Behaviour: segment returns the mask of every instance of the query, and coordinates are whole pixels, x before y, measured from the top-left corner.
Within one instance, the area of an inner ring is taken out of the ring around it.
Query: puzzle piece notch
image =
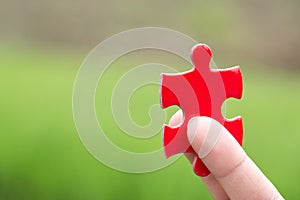
[[[213,118],[223,124],[242,146],[243,130],[241,117],[237,117],[233,119],[226,119],[222,116],[221,107],[224,101],[231,97],[240,99],[242,95],[242,78],[239,66],[227,69],[217,70],[210,69],[209,65],[212,55],[212,53],[208,45],[200,44],[193,47],[191,56],[195,67],[192,70],[178,74],[162,74],[161,79],[162,86],[161,89],[161,102],[162,108],[166,108],[175,105],[179,106],[183,111],[184,115],[184,119],[181,125],[176,127],[171,127],[164,124],[163,131],[163,143],[165,154],[167,158],[175,154],[188,152],[196,154],[188,142],[186,134],[188,121],[195,116],[207,116]],[[193,165],[195,173],[200,176],[205,176],[209,174],[209,172],[206,167],[198,157],[196,158]]]

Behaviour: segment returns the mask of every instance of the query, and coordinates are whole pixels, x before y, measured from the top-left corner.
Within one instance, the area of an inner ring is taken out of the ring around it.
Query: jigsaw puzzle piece
[[[226,94],[226,99],[231,98],[241,99],[242,95],[243,88],[242,75],[241,71],[239,66],[229,68],[220,70],[213,70],[211,71],[220,73]]]
[[[185,134],[180,134],[180,130],[178,129],[184,129],[184,127],[174,127],[174,128],[167,125],[166,124],[163,128],[163,144],[166,158],[167,157],[168,158],[173,155],[180,153],[188,152],[190,153],[194,153],[194,151],[190,145]]]
[[[224,126],[238,142],[242,147],[243,133],[243,127],[242,118],[239,116],[232,119],[226,119],[223,124]]]
[[[164,124],[163,133],[163,143],[166,157],[169,157],[175,154],[189,152],[197,155],[189,144],[186,133],[187,131],[187,124],[190,119],[195,116],[205,116],[213,118],[225,126],[237,141],[242,145],[243,133],[242,120],[240,116],[233,119],[226,119],[222,116],[221,107],[224,101],[229,98],[235,98],[240,99],[242,95],[242,91],[243,87],[242,82],[242,75],[238,66],[233,68],[218,70],[210,69],[210,61],[212,56],[212,52],[208,46],[203,44],[199,44],[194,47],[191,55],[194,65],[193,69],[184,73],[172,74],[162,74],[161,79],[162,86],[161,89],[161,105],[163,109],[174,105],[178,106],[183,110],[184,116],[182,124],[177,127],[171,127]],[[194,172],[199,176],[205,176],[210,173],[202,161],[196,156],[196,157],[193,163]]]
[[[199,44],[194,47],[193,47],[192,51],[191,58],[194,64],[194,68],[204,74],[210,72],[210,63],[212,56],[212,52],[210,48],[207,45],[203,44]]]
[[[193,170],[195,174],[199,176],[204,177],[210,174],[210,172],[203,162],[202,162],[198,156],[196,156],[193,163]]]

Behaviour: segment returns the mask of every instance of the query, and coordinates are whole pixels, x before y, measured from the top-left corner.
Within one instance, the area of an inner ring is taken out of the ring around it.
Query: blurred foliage
[[[62,56],[62,51],[32,49],[28,52],[25,46],[11,49],[0,57],[1,70],[0,77],[1,104],[0,121],[0,199],[136,199],[183,199],[210,198],[201,181],[193,173],[191,167],[185,159],[181,159],[172,165],[162,170],[152,173],[140,175],[122,173],[109,168],[101,164],[90,155],[80,141],[73,122],[71,104],[73,82],[80,62],[83,58],[81,54],[69,54],[67,50]],[[243,100],[239,101],[228,100],[226,116],[231,117],[241,114],[244,120],[245,136],[244,147],[248,153],[278,188],[287,199],[296,199],[300,194],[298,189],[300,161],[298,155],[300,145],[298,115],[300,111],[298,104],[300,97],[299,89],[300,85],[299,76],[290,74],[269,73],[263,70],[250,70],[244,69],[245,90]],[[104,117],[106,133],[116,143],[127,150],[142,151],[160,147],[161,143],[160,139],[161,133],[152,140],[141,141],[125,135],[117,129],[110,112],[106,99],[97,98],[96,106],[100,119]],[[142,108],[150,102],[157,103],[152,99],[158,95],[158,86],[141,88],[143,98],[135,98],[135,107],[131,109],[133,116],[140,119],[138,123],[144,124],[150,119],[144,118],[147,114]],[[135,66],[137,61],[130,62],[132,56],[127,59],[122,59],[114,63],[106,75],[103,83],[106,89],[100,88],[99,93],[110,94],[110,83],[123,73],[116,69],[125,66]]]

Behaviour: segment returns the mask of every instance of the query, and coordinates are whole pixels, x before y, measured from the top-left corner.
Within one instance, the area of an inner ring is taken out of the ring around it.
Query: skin
[[[214,199],[237,199],[241,200],[252,199],[257,200],[270,199],[283,199],[283,198],[271,182],[266,177],[249,157],[238,143],[226,129],[223,126],[220,131],[221,135],[209,152],[204,157],[198,154],[198,157],[202,157],[203,162],[211,172],[211,174],[205,177],[200,177]],[[189,123],[188,128],[188,137],[195,152],[200,152],[200,149],[205,145],[205,139],[212,123],[216,123],[217,122],[207,117],[199,117],[193,121],[198,121],[198,124],[193,123]],[[179,126],[182,120],[182,112],[178,111],[170,120],[170,126]],[[192,163],[196,157],[191,154],[185,154],[186,158]]]

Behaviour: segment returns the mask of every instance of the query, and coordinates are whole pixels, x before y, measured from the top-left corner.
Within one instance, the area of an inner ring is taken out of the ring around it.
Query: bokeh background
[[[194,175],[188,162],[183,157],[172,165],[162,170],[146,174],[128,174],[108,168],[91,156],[82,144],[76,130],[72,115],[72,93],[74,80],[81,63],[93,47],[111,35],[131,28],[153,26],[175,29],[188,35],[200,42],[209,44],[215,54],[214,61],[221,68],[239,64],[242,68],[245,83],[242,101],[230,100],[226,101],[226,117],[243,116],[245,133],[244,149],[287,199],[297,199],[300,195],[300,125],[299,121],[300,105],[300,50],[299,1],[295,0],[240,1],[230,0],[225,2],[201,1],[136,1],[99,1],[91,0],[33,1],[2,0],[0,8],[0,179],[0,200],[21,199],[153,199],[207,199],[211,198],[201,181]],[[109,93],[113,83],[132,66],[154,61],[168,64],[183,71],[191,67],[180,59],[166,53],[149,50],[128,55],[114,62],[106,75],[105,87],[99,88],[97,93]],[[105,129],[111,139],[123,148],[137,152],[161,148],[161,134],[156,135],[151,141],[128,138],[117,128],[108,106],[109,96],[105,99],[98,99],[96,105],[98,119],[105,118]],[[158,103],[158,85],[154,85],[141,89],[131,100],[130,109],[133,119],[140,125],[149,123],[148,109],[151,104]],[[177,108],[170,108],[168,112],[169,118]]]

